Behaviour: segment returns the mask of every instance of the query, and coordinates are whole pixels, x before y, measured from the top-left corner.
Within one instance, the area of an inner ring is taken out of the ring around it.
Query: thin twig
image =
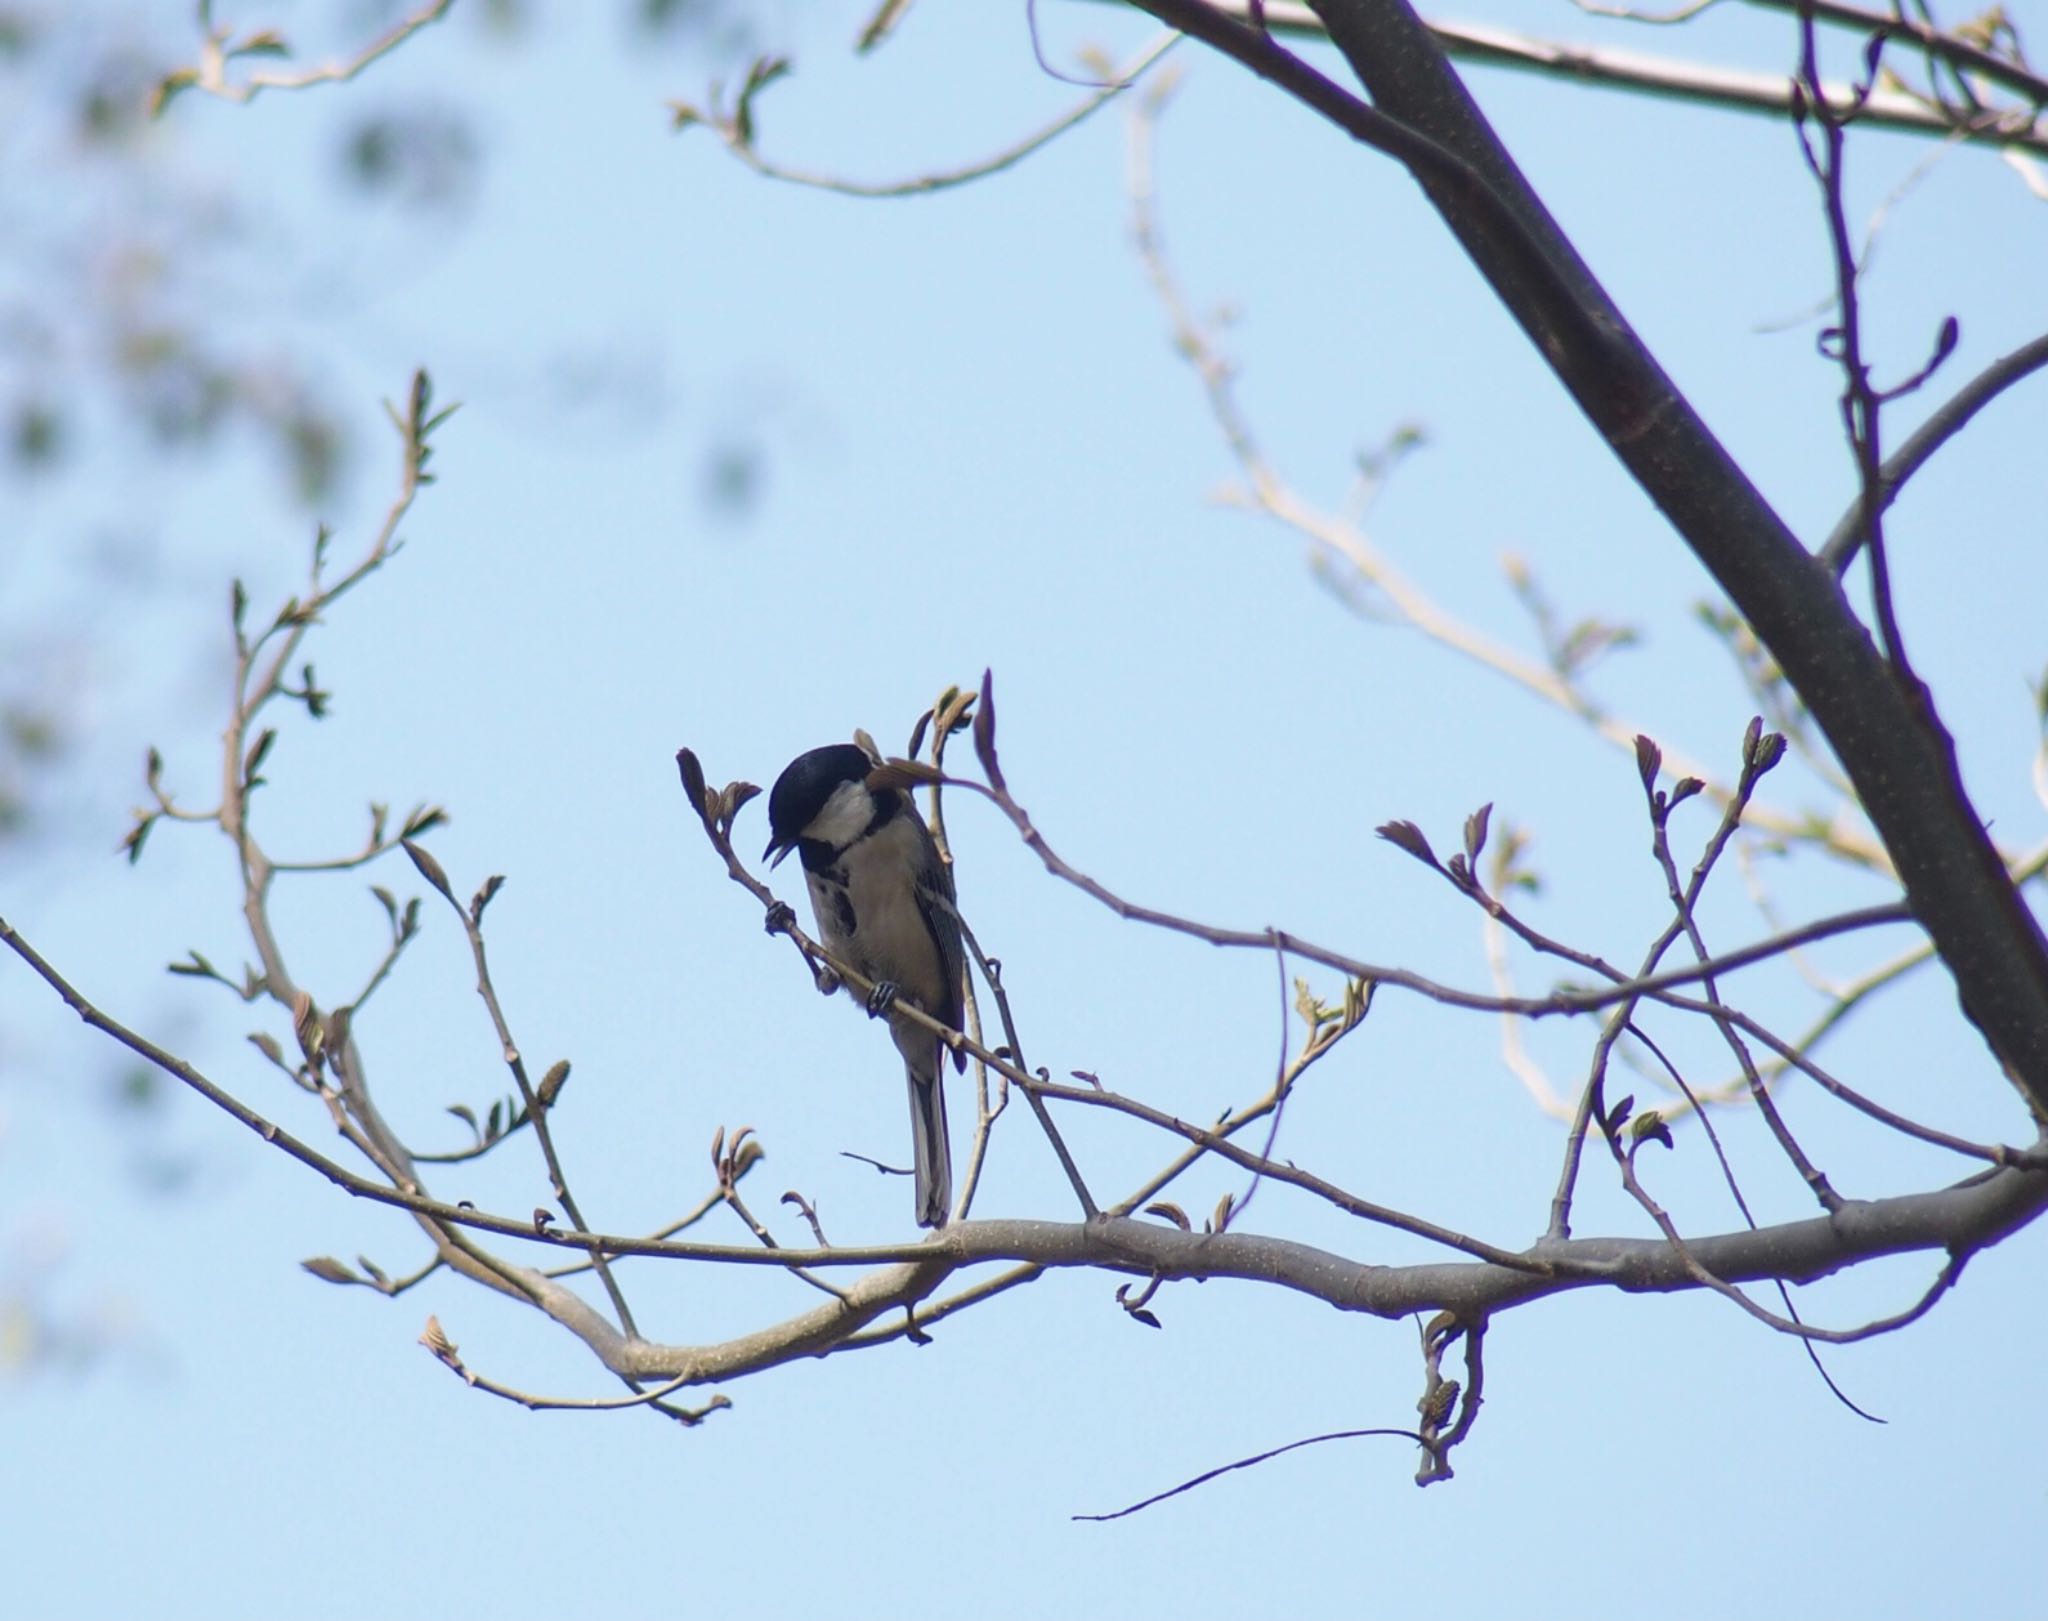
[[[1173,1487],[1117,1510],[1104,1513],[1070,1515],[1071,1520],[1100,1523],[1126,1517],[1203,1485],[1227,1473],[1255,1466],[1293,1451],[1326,1442],[1371,1437],[1401,1438],[1422,1444],[1424,1439],[1414,1431],[1393,1427],[1382,1427],[1333,1432],[1307,1437],[1206,1471]]]
[[[547,1171],[553,1195],[577,1230],[590,1230],[574,1198],[547,1120],[550,1105],[538,1098],[492,980],[481,923],[485,908],[503,880],[489,877],[466,908],[445,881],[433,883],[440,870],[437,864],[421,870],[454,911],[470,948],[478,995],[483,1001],[499,1043],[501,1056],[516,1086]],[[593,1248],[589,1258],[610,1299],[622,1332],[634,1338],[638,1333],[631,1309],[602,1252]],[[417,846],[405,846],[417,864],[422,853]]]
[[[1040,1090],[1048,1097],[1124,1114],[1203,1146],[1207,1151],[1268,1179],[1284,1183],[1315,1195],[1344,1213],[1409,1234],[1508,1269],[1548,1275],[1548,1264],[1362,1198],[1320,1177],[1285,1162],[1274,1161],[1241,1147],[1213,1130],[1182,1121],[1171,1113],[1103,1089],[1067,1086],[1033,1080],[1022,1084]]]
[[[1697,920],[1697,908],[1708,877],[1740,821],[1740,801],[1715,830],[1687,882],[1681,883],[1667,835],[1671,804],[1646,785],[1654,857],[1666,881],[1668,898],[1698,963],[1712,960]],[[1841,1199],[1789,1130],[1763,1082],[1746,1044],[1726,1015],[1714,976],[1701,979],[1702,996],[1712,1010],[1710,1019],[1737,1061],[1755,1104],[1780,1147],[1824,1210],[1839,1209]],[[1745,741],[1742,797],[1775,759],[1759,764],[1760,725],[1754,722]],[[1746,1219],[1749,1212],[1724,1158],[1723,1169]],[[1718,1139],[1714,1139],[1715,1153],[1720,1154]]]
[[[986,158],[951,169],[923,173],[896,181],[868,182],[782,164],[764,157],[758,150],[751,116],[722,106],[716,89],[706,110],[681,102],[671,104],[677,129],[702,122],[719,136],[728,151],[747,168],[766,178],[839,195],[864,199],[895,199],[922,196],[977,182],[1012,168],[1066,134],[1130,87],[1182,38],[1178,30],[1166,30],[1105,84],[1051,122]]]
[[[1133,101],[1127,127],[1127,182],[1134,246],[1173,333],[1175,351],[1195,370],[1211,415],[1246,484],[1241,501],[1307,538],[1318,556],[1339,559],[1393,617],[1435,643],[1498,674],[1531,695],[1583,723],[1614,749],[1630,751],[1641,728],[1605,710],[1579,683],[1501,643],[1455,617],[1411,582],[1352,521],[1317,510],[1286,483],[1263,449],[1236,397],[1237,369],[1218,351],[1208,328],[1196,317],[1167,257],[1161,232],[1154,174],[1155,125],[1174,83],[1167,79]],[[1822,843],[1837,855],[1888,875],[1891,861],[1880,842],[1832,817],[1818,830],[1813,816],[1758,805],[1750,810],[1753,823],[1788,838]],[[1673,750],[1664,759],[1671,778],[1698,776],[1718,802],[1725,803],[1730,791],[1703,765]]]
[[[1908,480],[1945,444],[1962,430],[1983,408],[2019,382],[2048,364],[2048,334],[2042,335],[1988,365],[1933,412],[1882,465],[1877,480],[1877,510],[1881,512],[1895,500]],[[1865,496],[1859,493],[1820,549],[1818,556],[1840,575],[1853,562],[1865,536]]]
[[[158,115],[177,93],[191,88],[225,101],[245,105],[266,89],[295,90],[322,84],[347,82],[446,14],[453,0],[428,0],[351,56],[299,71],[257,71],[237,83],[228,79],[228,63],[245,57],[289,55],[289,50],[281,36],[270,30],[236,42],[228,29],[211,25],[211,0],[203,0],[200,19],[206,31],[197,65],[172,71],[159,81],[151,100],[151,115]]]
[[[741,1199],[735,1187],[727,1186],[721,1190],[721,1197],[762,1245],[771,1251],[782,1247],[765,1226],[752,1213]],[[802,1266],[792,1265],[788,1270],[807,1284],[831,1296],[843,1304],[849,1301],[848,1292]],[[819,1247],[825,1247],[820,1235]]]
[[[439,1360],[471,1387],[535,1411],[616,1411],[648,1405],[661,1405],[664,1398],[691,1383],[689,1376],[680,1376],[648,1390],[617,1398],[562,1398],[541,1396],[497,1382],[469,1368],[432,1318],[422,1340]],[[692,1427],[713,1412],[732,1408],[731,1400],[721,1393],[713,1396],[702,1408],[692,1409],[662,1406],[663,1412]]]

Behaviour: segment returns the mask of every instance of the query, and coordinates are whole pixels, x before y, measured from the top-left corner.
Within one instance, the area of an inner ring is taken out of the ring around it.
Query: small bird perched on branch
[[[889,1015],[893,1040],[905,1063],[912,1119],[916,1210],[920,1227],[943,1227],[952,1201],[950,1149],[943,1102],[940,1038],[899,1011],[908,1005],[957,1030],[962,1021],[964,955],[951,875],[906,789],[886,783],[871,785],[878,763],[856,744],[815,748],[790,762],[769,795],[770,841],[763,855],[773,866],[794,850],[801,860],[820,938],[827,950],[875,984],[865,1004],[871,1016]],[[965,1054],[955,1051],[955,1068],[964,1068]]]

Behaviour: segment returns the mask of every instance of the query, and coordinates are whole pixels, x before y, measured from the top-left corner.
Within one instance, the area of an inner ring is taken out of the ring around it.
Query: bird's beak
[[[764,851],[762,860],[766,861],[771,870],[781,862],[790,852],[793,846],[772,838]]]

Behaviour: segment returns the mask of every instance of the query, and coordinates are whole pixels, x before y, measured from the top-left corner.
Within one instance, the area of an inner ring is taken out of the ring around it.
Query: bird
[[[916,1218],[922,1228],[944,1227],[952,1200],[950,1149],[942,1091],[941,1040],[930,1030],[903,1015],[912,1006],[953,1030],[962,1024],[964,954],[952,875],[907,790],[875,780],[878,764],[863,748],[849,743],[814,748],[792,760],[773,785],[768,804],[771,838],[763,856],[773,868],[794,850],[801,862],[821,942],[832,954],[875,984],[866,1004],[870,1016],[886,1016],[906,1073],[912,1125]],[[965,1068],[965,1053],[954,1051],[955,1069]]]

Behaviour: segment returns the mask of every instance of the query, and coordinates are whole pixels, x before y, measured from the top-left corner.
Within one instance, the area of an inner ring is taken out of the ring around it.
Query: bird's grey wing
[[[961,1029],[964,1018],[963,984],[965,955],[950,871],[939,857],[935,843],[927,841],[927,861],[919,876],[916,899],[920,912],[937,950],[944,987],[944,1005],[927,1011],[952,1029]],[[955,1069],[965,1068],[965,1051],[954,1052]]]

